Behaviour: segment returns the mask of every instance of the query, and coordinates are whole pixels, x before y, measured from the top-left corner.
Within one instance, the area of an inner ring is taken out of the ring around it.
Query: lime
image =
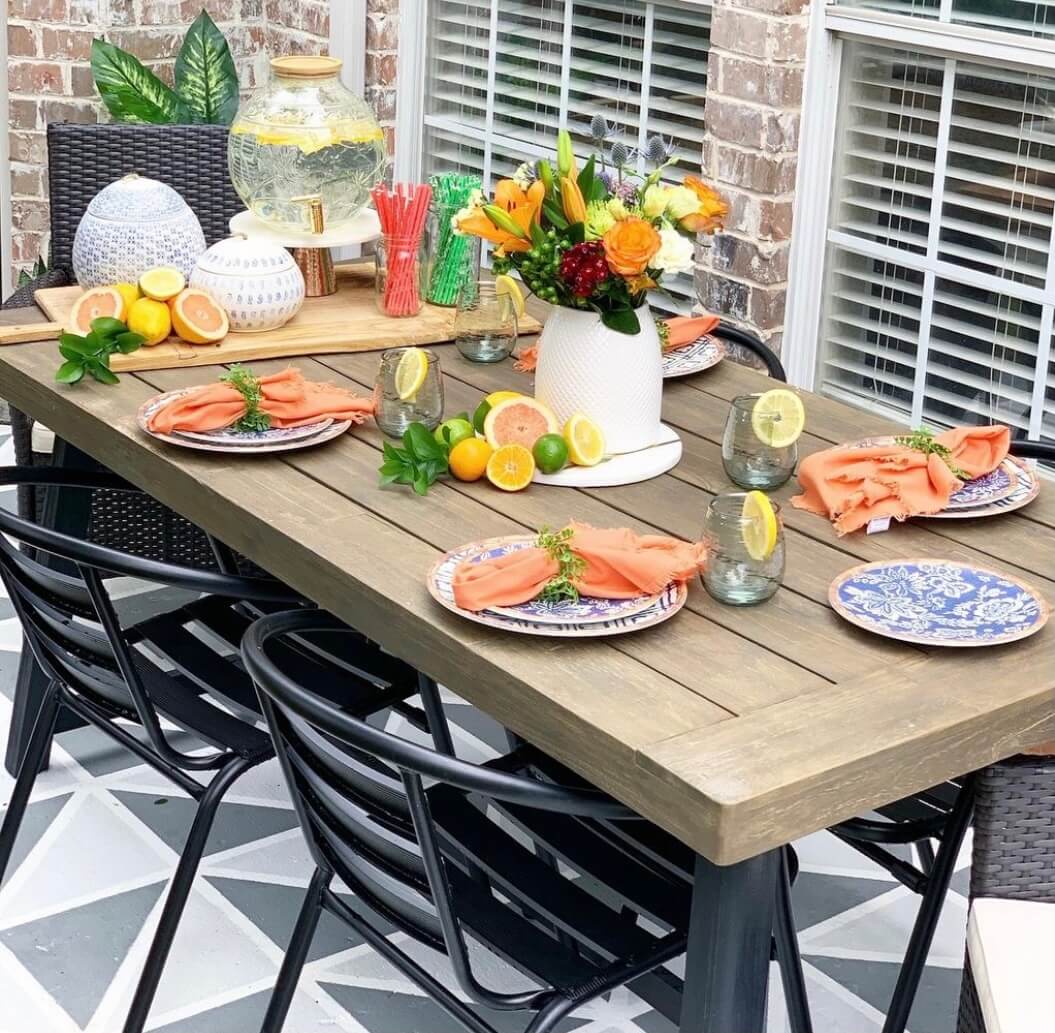
[[[447,420],[440,424],[433,433],[437,442],[452,449],[462,441],[475,436],[475,429],[469,421],[461,417],[456,417]]]
[[[533,457],[538,468],[543,474],[553,474],[559,471],[567,464],[569,456],[568,446],[561,435],[556,433],[550,433],[542,436],[535,442],[533,449]]]
[[[473,415],[472,421],[475,431],[480,434],[484,434],[484,427],[486,418],[492,407],[491,403],[486,399],[480,402]]]

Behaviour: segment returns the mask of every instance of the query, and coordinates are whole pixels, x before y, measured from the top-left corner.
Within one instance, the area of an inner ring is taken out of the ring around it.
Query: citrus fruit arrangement
[[[185,342],[192,344],[213,344],[227,335],[229,326],[227,313],[215,298],[205,290],[188,286],[181,271],[168,267],[158,267],[144,272],[137,284],[123,283],[89,289],[75,301],[65,328],[68,333],[86,335],[91,332],[93,321],[99,318],[110,318],[123,322],[129,331],[142,337],[144,346],[156,346],[174,333]]]
[[[569,464],[594,467],[605,457],[605,442],[600,428],[584,414],[576,413],[562,427],[554,413],[539,400],[508,389],[489,393],[471,415],[462,413],[441,423],[426,442],[421,432],[428,430],[422,425],[413,423],[404,435],[403,449],[386,442],[381,470],[381,484],[406,484],[422,495],[438,477],[448,474],[461,481],[472,482],[485,478],[495,487],[508,493],[526,489],[536,473],[555,474]],[[407,347],[395,373],[396,390],[402,400],[412,400],[424,382],[428,361],[420,349]]]

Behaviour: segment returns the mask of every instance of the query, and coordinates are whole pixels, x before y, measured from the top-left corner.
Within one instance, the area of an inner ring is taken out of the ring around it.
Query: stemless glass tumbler
[[[468,280],[463,284],[459,295],[454,327],[456,345],[460,353],[467,359],[474,362],[496,362],[507,358],[513,351],[517,341],[517,318],[513,302],[509,295],[497,291],[493,281]]]
[[[400,398],[396,372],[402,359],[409,349],[399,348],[383,351],[374,390],[375,419],[382,432],[392,437],[401,437],[409,424],[420,421],[432,431],[442,420],[444,404],[444,391],[439,358],[430,350],[420,349],[428,362],[424,380],[413,395],[407,398]]]
[[[723,466],[728,477],[740,488],[768,491],[778,488],[788,481],[794,471],[798,457],[796,444],[780,447],[769,445],[759,438],[754,428],[754,408],[760,394],[737,396],[733,399],[725,427],[722,448]]]
[[[745,516],[744,507],[747,493],[729,493],[714,497],[708,506],[703,536],[707,547],[707,560],[702,580],[709,594],[721,602],[733,605],[750,605],[762,602],[774,595],[782,582],[785,564],[785,549],[783,529],[779,506],[772,504],[776,519],[776,541],[769,553],[759,559],[757,545],[760,537],[755,519]]]

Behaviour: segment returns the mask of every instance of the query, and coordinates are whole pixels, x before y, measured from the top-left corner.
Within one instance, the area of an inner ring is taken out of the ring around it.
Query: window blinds
[[[823,390],[882,408],[907,421],[945,424],[1002,419],[1024,435],[1055,438],[1055,367],[1051,345],[1055,283],[1052,229],[1055,206],[1055,78],[864,43],[846,43],[844,53],[829,231],[828,292],[820,358],[820,379]]]
[[[668,178],[677,182],[687,173],[699,173],[702,154],[711,4],[625,0],[430,0],[425,93],[424,174],[450,169],[478,172],[488,184],[512,173],[520,162],[553,154],[558,127],[567,126],[581,156],[595,149],[589,138],[589,123],[594,114],[602,114],[614,128],[614,136],[636,152],[650,135],[661,134],[679,160]],[[673,284],[675,294],[691,294],[691,276]]]
[[[1055,0],[953,0],[943,14],[941,0],[835,0],[842,6],[858,9],[867,9],[902,15],[923,17],[953,23],[1037,36],[1049,36],[1055,34]]]

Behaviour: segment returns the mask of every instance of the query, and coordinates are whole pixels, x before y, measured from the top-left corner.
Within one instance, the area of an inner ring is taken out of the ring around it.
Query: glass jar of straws
[[[463,284],[479,279],[481,257],[481,238],[455,232],[452,223],[458,212],[472,203],[473,197],[481,191],[481,179],[477,176],[450,172],[431,177],[432,203],[428,227],[432,255],[428,299],[430,303],[448,307],[457,305]]]
[[[378,186],[372,194],[383,234],[375,249],[375,283],[378,308],[384,315],[396,317],[415,316],[421,311],[428,291],[429,279],[429,252],[426,222],[431,194],[430,186],[400,183],[392,191],[385,185]]]

